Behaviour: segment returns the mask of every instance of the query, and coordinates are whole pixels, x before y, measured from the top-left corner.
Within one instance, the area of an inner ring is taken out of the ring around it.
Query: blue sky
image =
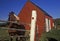
[[[28,0],[0,0],[0,19],[3,20],[7,20],[9,12],[12,11],[14,11],[17,16],[19,12],[20,12],[24,5],[27,1]],[[29,0],[31,1],[40,7],[44,10],[50,15],[54,18],[60,18],[60,0]]]

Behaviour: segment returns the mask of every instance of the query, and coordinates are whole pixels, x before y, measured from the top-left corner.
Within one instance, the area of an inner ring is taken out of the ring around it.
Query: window
[[[51,31],[51,24],[50,26],[51,22],[50,24],[50,19],[46,18],[45,20],[46,26],[46,31],[47,33],[50,29]]]

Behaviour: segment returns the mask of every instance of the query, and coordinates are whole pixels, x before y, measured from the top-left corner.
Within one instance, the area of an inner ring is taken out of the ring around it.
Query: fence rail
[[[0,28],[0,41],[11,41],[11,37],[12,39],[12,41],[28,41],[30,40],[29,31],[29,30],[17,29],[13,28],[1,27]],[[21,31],[25,31],[25,35],[19,35],[21,36],[17,35],[16,35],[12,37],[10,36],[8,30],[16,30]],[[21,40],[18,40],[19,38]],[[28,34],[27,35],[27,33],[28,33]],[[17,39],[17,40],[16,40],[16,39]]]
[[[2,22],[13,23],[19,24],[28,25],[30,26],[31,24],[26,23],[19,21],[21,22],[14,21],[10,21],[0,20],[0,22]]]
[[[31,31],[29,30],[24,30],[22,29],[10,28],[1,27],[0,29],[10,30],[14,30],[23,31]]]

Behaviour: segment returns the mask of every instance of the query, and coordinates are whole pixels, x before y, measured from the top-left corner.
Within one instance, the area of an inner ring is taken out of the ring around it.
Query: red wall
[[[36,10],[37,12],[37,20],[36,24],[38,25],[38,30],[39,34],[38,32],[39,36],[38,34],[39,38],[41,35],[45,30],[44,26],[45,28],[45,15],[43,11],[38,8],[38,7],[34,5],[30,2],[27,2],[24,6],[21,11],[18,15],[20,19],[20,21],[25,23],[30,24],[31,22],[31,18],[32,10]],[[25,24],[26,28],[26,29],[30,29],[30,26],[26,25]],[[48,17],[49,17],[49,16],[48,15]]]

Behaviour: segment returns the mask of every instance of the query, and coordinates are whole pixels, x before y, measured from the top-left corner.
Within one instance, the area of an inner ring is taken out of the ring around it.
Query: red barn
[[[32,2],[31,1],[27,1],[26,3],[19,14],[18,15],[19,18],[21,22],[28,23],[26,24],[31,24],[31,20],[32,10],[36,10],[37,14],[37,17],[36,26],[38,26],[37,29],[39,38],[40,36],[41,38],[41,34],[46,31],[47,32],[53,28],[53,20],[52,16],[51,16],[42,9],[36,5]],[[26,25],[25,26],[26,29],[30,29],[30,26]],[[35,35],[36,35],[36,34],[35,33]]]

